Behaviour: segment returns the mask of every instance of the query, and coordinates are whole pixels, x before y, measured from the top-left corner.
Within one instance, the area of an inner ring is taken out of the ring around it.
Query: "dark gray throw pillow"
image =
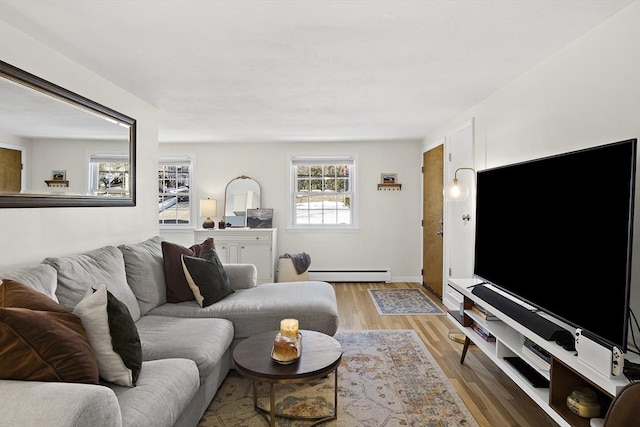
[[[217,302],[235,292],[231,288],[227,274],[214,248],[209,248],[197,257],[182,254],[182,264],[185,276],[197,302],[202,307],[206,307]]]
[[[115,297],[111,292],[107,291],[107,303],[108,323],[111,334],[113,350],[120,355],[126,367],[132,371],[132,375],[133,385],[136,385],[142,366],[142,351],[140,338],[135,324],[126,305]]]

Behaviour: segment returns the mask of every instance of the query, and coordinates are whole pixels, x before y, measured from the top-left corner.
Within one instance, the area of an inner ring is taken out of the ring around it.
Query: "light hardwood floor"
[[[418,334],[453,385],[480,427],[506,427],[510,426],[527,427],[558,426],[555,422],[541,409],[487,357],[473,345],[469,349],[464,364],[460,364],[462,345],[448,338],[449,331],[455,329],[455,325],[446,315],[400,316],[380,316],[369,294],[367,289],[406,288],[419,288],[442,309],[447,311],[440,299],[418,283],[399,282],[395,283],[332,283],[337,295],[339,318],[339,332],[361,330],[392,329],[414,329]]]

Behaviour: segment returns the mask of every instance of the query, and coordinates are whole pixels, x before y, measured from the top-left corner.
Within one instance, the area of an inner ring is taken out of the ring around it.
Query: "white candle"
[[[295,337],[298,332],[299,324],[297,319],[283,319],[280,323],[280,332],[284,335],[290,337]]]

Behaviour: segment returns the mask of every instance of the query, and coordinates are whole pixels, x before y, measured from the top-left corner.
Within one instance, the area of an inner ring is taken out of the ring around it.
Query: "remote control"
[[[622,351],[618,347],[614,346],[612,350],[612,372],[611,370],[613,376],[619,376],[623,374],[624,360]]]

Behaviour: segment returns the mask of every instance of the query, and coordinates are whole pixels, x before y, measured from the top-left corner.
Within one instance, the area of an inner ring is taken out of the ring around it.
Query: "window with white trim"
[[[171,226],[176,225],[183,226],[187,226],[191,225],[193,221],[192,214],[192,192],[191,179],[193,170],[191,158],[179,158],[163,159],[161,158],[158,163],[159,215],[159,224],[162,226]]]
[[[128,154],[89,154],[89,184],[88,193],[93,196],[112,197],[131,197],[130,188],[130,167]]]
[[[289,227],[296,229],[356,229],[357,223],[355,192],[355,172],[356,164],[354,156],[294,156],[290,158],[291,172],[291,205]]]

